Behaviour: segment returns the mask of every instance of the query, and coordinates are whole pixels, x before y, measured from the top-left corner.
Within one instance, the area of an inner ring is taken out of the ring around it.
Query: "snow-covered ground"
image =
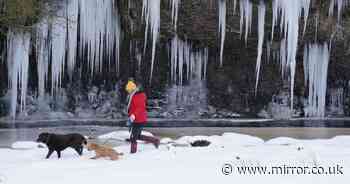
[[[119,161],[110,161],[106,159],[93,160],[89,159],[95,154],[86,150],[84,156],[80,157],[71,149],[65,150],[59,161],[54,153],[49,160],[44,159],[47,152],[46,148],[37,148],[34,143],[26,142],[16,142],[11,149],[0,149],[0,183],[12,184],[35,183],[35,184],[74,183],[92,184],[101,183],[147,183],[160,184],[198,183],[202,184],[209,183],[296,183],[347,183],[350,178],[350,136],[339,136],[326,140],[300,140],[284,137],[277,138],[265,141],[257,137],[232,133],[226,133],[219,136],[187,136],[174,140],[167,138],[162,140],[163,143],[158,150],[149,144],[139,144],[139,153],[132,155],[128,154],[130,146],[126,144],[114,148],[120,152],[124,152],[124,156]],[[315,167],[331,167],[338,164],[343,174],[331,175],[303,175],[293,174],[265,175],[261,174],[251,175],[238,174],[237,166],[277,166]],[[207,147],[191,147],[186,145],[196,140],[207,140],[212,143]],[[126,132],[115,132],[99,137],[107,139],[121,139],[121,137],[127,137]],[[233,169],[230,175],[227,165],[231,165]],[[225,166],[224,170],[227,175],[223,175],[223,166]]]

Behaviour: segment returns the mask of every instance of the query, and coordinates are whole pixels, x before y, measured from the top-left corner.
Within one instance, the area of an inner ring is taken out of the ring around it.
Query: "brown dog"
[[[88,143],[87,145],[87,149],[90,151],[94,150],[96,155],[90,159],[96,159],[104,157],[108,157],[112,160],[118,160],[120,155],[121,157],[123,154],[124,153],[119,153],[115,151],[115,150],[111,148],[106,146],[102,146],[94,143]]]

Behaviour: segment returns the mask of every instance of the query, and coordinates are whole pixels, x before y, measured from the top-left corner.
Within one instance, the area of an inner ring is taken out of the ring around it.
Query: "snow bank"
[[[11,146],[12,149],[33,149],[38,148],[42,146],[44,146],[42,147],[46,146],[40,143],[29,141],[20,141],[13,143]]]
[[[58,160],[55,154],[48,160],[44,159],[47,149],[32,149],[24,150],[0,149],[0,179],[5,177],[5,184],[34,183],[38,184],[80,183],[89,184],[118,182],[123,183],[151,183],[156,184],[165,182],[169,184],[188,183],[199,183],[203,184],[216,183],[259,183],[263,184],[272,183],[307,184],[312,183],[348,183],[350,166],[350,148],[348,147],[350,136],[338,136],[331,139],[317,140],[301,140],[284,137],[269,140],[264,144],[263,140],[253,136],[231,133],[226,133],[222,135],[208,136],[185,136],[173,141],[187,143],[197,140],[207,140],[212,142],[211,146],[198,148],[186,147],[169,147],[169,145],[162,145],[156,150],[152,144],[139,144],[138,153],[132,155],[128,153],[130,146],[124,144],[114,149],[125,154],[119,161],[111,161],[107,159],[93,160],[89,158],[94,156],[94,152],[84,150],[84,155],[80,158],[72,148],[62,151],[62,158]],[[236,172],[226,176],[222,172],[222,166],[227,163],[233,166],[279,166],[283,165],[290,166],[321,166],[326,167],[338,164],[343,168],[343,175],[298,175],[294,174],[280,175],[241,175]],[[119,137],[127,135],[128,131],[118,131],[107,134],[102,137]],[[168,138],[164,138],[162,142],[173,142]],[[299,147],[299,142],[309,146]],[[293,145],[284,145],[287,143],[293,143]],[[225,145],[219,147],[216,145]]]
[[[264,142],[265,141],[260,138],[256,137],[242,134],[232,133],[224,133],[224,134],[220,136],[216,135],[210,136],[201,136],[203,135],[195,136],[184,136],[174,141],[175,144],[184,145],[188,145],[188,146],[192,143],[196,141],[203,140],[209,141],[211,143],[210,146],[253,146],[263,144]]]

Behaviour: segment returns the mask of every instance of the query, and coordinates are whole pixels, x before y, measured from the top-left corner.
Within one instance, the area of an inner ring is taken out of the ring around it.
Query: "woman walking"
[[[128,117],[128,123],[131,128],[131,136],[130,134],[131,148],[130,153],[136,153],[137,151],[137,140],[140,140],[154,144],[156,148],[158,148],[160,141],[158,138],[149,136],[141,135],[144,126],[146,125],[147,121],[147,113],[146,106],[147,98],[145,92],[138,86],[137,85],[135,81],[131,79],[129,79],[127,84],[126,86],[126,90],[128,93],[128,105],[127,107],[129,119]]]

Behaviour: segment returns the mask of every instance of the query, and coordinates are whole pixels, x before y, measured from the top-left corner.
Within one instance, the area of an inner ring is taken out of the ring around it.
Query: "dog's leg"
[[[58,158],[59,160],[61,157],[61,152],[57,150],[56,150]]]
[[[89,158],[92,159],[98,159],[102,157],[98,155],[97,155],[96,156]]]
[[[83,146],[79,145],[81,146],[78,146],[74,147],[74,150],[81,156],[82,156],[83,150]]]
[[[46,159],[48,159],[54,151],[53,149],[49,149],[48,153],[47,154]]]
[[[101,158],[101,155],[99,153],[95,152],[96,155],[93,157],[89,159],[96,159]]]
[[[114,160],[118,160],[119,158],[117,154],[112,154],[114,155],[110,155],[110,159],[114,161]]]

